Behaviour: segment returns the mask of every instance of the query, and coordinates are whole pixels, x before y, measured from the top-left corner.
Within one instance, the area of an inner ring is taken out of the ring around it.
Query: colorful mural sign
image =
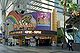
[[[42,12],[38,12],[37,15],[37,25],[40,26],[50,26],[50,17],[49,13]]]
[[[36,29],[34,30],[51,30],[51,21],[50,23],[51,19],[51,13],[47,12],[34,12],[27,14],[23,15],[23,17],[21,17],[21,15],[14,11],[11,11],[7,17],[6,16],[6,20],[9,20],[13,22],[13,24],[20,24],[20,23],[23,25],[27,26],[27,24],[31,24],[32,25],[31,28],[32,26]],[[22,24],[22,23],[23,23],[24,24]]]
[[[8,20],[12,21],[13,24],[18,24],[18,22],[21,18],[21,15],[19,13],[18,15],[16,11],[11,11],[6,18],[5,21]]]
[[[28,14],[24,16],[23,15],[22,22],[26,24],[27,23],[28,24],[32,24],[35,28],[36,26],[36,21],[31,14]]]
[[[8,20],[13,23],[16,24],[19,22],[17,20],[14,16],[10,15],[8,16],[7,16],[6,20]]]
[[[33,12],[31,13],[33,17],[36,21],[37,25],[36,26],[36,30],[51,30],[51,23],[50,25],[51,21],[50,23],[51,19],[51,13],[47,12]]]

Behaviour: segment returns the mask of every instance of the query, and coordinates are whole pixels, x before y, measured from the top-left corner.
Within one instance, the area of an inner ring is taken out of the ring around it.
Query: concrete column
[[[22,36],[19,36],[19,46],[22,46]]]
[[[57,31],[57,10],[53,9],[52,8],[51,19],[51,30],[53,31]]]

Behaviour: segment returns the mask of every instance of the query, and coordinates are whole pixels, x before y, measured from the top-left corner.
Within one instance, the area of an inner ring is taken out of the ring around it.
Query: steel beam
[[[27,3],[27,4],[32,6],[41,8],[49,10],[53,10],[45,7],[44,7],[31,4]]]
[[[40,1],[38,1],[32,0],[32,1],[43,4],[53,7],[60,9],[64,10],[63,9],[63,8],[51,5],[51,4],[44,3]]]
[[[45,0],[52,3],[59,4],[59,3],[53,1],[47,0]]]
[[[27,10],[36,11],[41,11],[39,10],[38,10],[27,8]],[[62,13],[64,12],[58,11],[56,12]],[[44,11],[43,10],[43,12],[44,12]]]
[[[36,11],[40,11],[38,10],[27,8],[29,10]]]

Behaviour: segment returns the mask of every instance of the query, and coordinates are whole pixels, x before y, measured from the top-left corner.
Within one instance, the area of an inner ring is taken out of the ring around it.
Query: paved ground
[[[8,46],[0,44],[0,53],[80,53],[79,51],[72,51],[64,50],[59,48],[53,47],[25,47],[13,46]]]

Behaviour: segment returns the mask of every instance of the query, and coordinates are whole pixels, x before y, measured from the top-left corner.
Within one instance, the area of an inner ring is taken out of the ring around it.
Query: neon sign
[[[15,32],[10,32],[10,34],[22,34],[22,31],[17,31]]]
[[[41,34],[41,31],[25,31],[26,34]]]

